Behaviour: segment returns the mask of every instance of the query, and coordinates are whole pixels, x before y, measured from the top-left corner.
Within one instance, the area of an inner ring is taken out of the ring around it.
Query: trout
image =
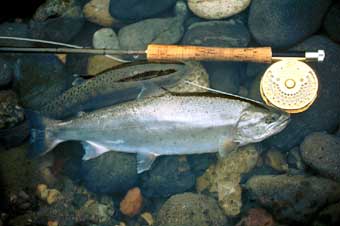
[[[283,130],[289,122],[289,114],[249,99],[232,95],[224,95],[205,93],[178,94],[168,93],[161,96],[145,98],[116,105],[80,115],[65,121],[60,121],[43,118],[33,112],[27,113],[31,123],[31,147],[30,154],[35,155],[42,155],[51,150],[59,143],[69,140],[76,140],[81,142],[85,151],[83,160],[93,159],[109,151],[117,151],[137,154],[137,169],[138,173],[148,170],[157,156],[164,155],[174,155],[208,153],[218,152],[223,155],[249,143],[259,142]]]

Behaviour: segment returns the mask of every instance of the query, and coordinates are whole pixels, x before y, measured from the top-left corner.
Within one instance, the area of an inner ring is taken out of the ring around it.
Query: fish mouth
[[[284,118],[279,120],[280,122],[278,124],[272,125],[269,129],[276,132],[273,134],[276,134],[280,132],[286,128],[291,119],[289,118],[291,117],[286,117]]]

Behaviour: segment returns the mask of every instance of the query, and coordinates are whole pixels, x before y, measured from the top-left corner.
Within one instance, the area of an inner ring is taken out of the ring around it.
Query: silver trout
[[[151,97],[123,103],[84,114],[66,121],[57,121],[39,117],[33,114],[28,114],[32,124],[31,137],[31,155],[41,155],[53,149],[58,143],[69,140],[81,141],[85,151],[84,160],[89,160],[111,150],[132,153],[137,153],[137,169],[138,173],[148,170],[157,156],[164,155],[174,155],[219,152],[223,155],[241,146],[251,143],[259,142],[279,132],[285,128],[289,120],[288,114],[269,107],[258,102],[232,95],[218,95],[206,93],[196,94],[168,94],[156,97]]]

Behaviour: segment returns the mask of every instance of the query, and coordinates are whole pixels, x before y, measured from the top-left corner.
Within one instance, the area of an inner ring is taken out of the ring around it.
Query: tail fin
[[[35,157],[40,156],[51,150],[58,144],[62,141],[55,138],[52,126],[57,123],[57,121],[49,119],[42,117],[39,113],[28,110],[27,111],[26,109],[25,114],[28,119],[30,127],[30,147],[28,153],[29,157]]]

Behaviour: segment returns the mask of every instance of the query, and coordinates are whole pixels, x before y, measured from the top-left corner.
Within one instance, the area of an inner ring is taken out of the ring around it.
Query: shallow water
[[[17,6],[1,7],[0,26],[0,35],[41,39],[89,47],[101,48],[144,49],[150,43],[225,47],[250,47],[271,46],[274,51],[305,51],[326,50],[326,59],[323,63],[308,62],[318,76],[320,86],[317,99],[307,111],[292,116],[288,127],[278,134],[258,143],[247,145],[221,158],[217,153],[159,156],[148,171],[137,174],[136,154],[111,151],[91,160],[83,161],[84,151],[79,141],[69,141],[59,144],[50,152],[40,157],[32,159],[28,157],[30,133],[24,110],[59,109],[48,113],[59,119],[82,116],[77,109],[85,111],[137,98],[145,98],[167,92],[202,92],[201,88],[192,86],[180,80],[161,80],[174,72],[197,84],[263,102],[260,93],[260,79],[270,64],[239,62],[187,62],[183,70],[169,63],[165,66],[143,63],[143,69],[131,66],[126,71],[128,78],[116,71],[129,66],[103,56],[36,54],[0,54],[0,225],[20,226],[25,225],[71,226],[75,225],[104,226],[139,226],[146,225],[169,226],[234,226],[310,225],[315,226],[340,225],[340,139],[339,134],[340,110],[340,53],[339,2],[328,0],[288,0],[284,1],[268,0],[158,0],[51,0],[41,1],[31,0],[24,4],[14,0]],[[0,46],[16,46],[55,47],[51,45],[8,40],[0,40]],[[110,86],[106,79],[100,79],[94,76],[107,71],[114,79],[125,85]],[[202,147],[207,137],[201,136],[192,147]],[[146,80],[148,93],[141,94]],[[154,78],[164,89],[154,86]],[[25,6],[25,12],[18,10],[19,6]],[[86,108],[90,102],[92,108]]]

